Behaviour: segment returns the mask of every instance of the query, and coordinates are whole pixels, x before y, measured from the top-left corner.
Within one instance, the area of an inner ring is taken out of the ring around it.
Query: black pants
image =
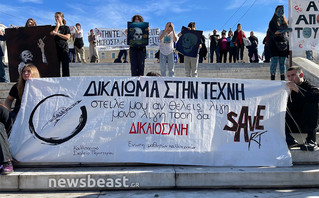
[[[264,54],[265,58],[264,62],[270,62],[270,57],[271,59],[270,52],[269,45],[265,45],[264,48]]]
[[[220,55],[219,59],[219,63],[222,63],[220,62],[226,63],[227,57],[227,50],[220,50],[219,55]]]
[[[127,50],[120,50],[120,51],[117,58],[122,62],[122,56],[124,56],[124,62],[128,61],[127,60]]]
[[[306,142],[312,142],[310,141],[316,142],[316,134],[318,123],[318,104],[316,103],[305,103],[304,107],[302,112],[294,112],[287,109],[286,118],[286,123],[285,127],[286,137],[287,144],[290,145],[294,143],[294,139],[291,133],[306,133],[307,135]]]
[[[179,63],[184,63],[184,55],[180,53],[178,53]]]
[[[236,51],[237,51],[236,47],[230,47],[229,52],[229,63],[231,63],[233,59],[233,64],[234,63],[236,63]]]
[[[131,47],[130,49],[130,53],[131,71],[131,75],[134,76],[143,76],[144,74],[145,61],[146,55],[146,49],[145,47],[139,48],[135,48]]]
[[[62,48],[57,48],[58,64],[62,63],[62,77],[66,77],[70,76],[69,67],[69,57],[68,50],[66,50]]]
[[[248,51],[249,53],[248,54],[250,63],[258,63],[259,61],[258,52],[257,48],[249,48]],[[252,58],[254,55],[254,60],[252,60]]]
[[[218,46],[214,48],[211,48],[210,51],[210,63],[213,63],[214,53],[215,51],[216,59],[216,63],[218,63],[219,62],[220,54],[219,46]]]
[[[239,41],[238,40],[237,47],[237,51],[236,56],[238,61],[240,57],[240,60],[243,60],[244,49],[244,45],[242,42],[241,45]]]

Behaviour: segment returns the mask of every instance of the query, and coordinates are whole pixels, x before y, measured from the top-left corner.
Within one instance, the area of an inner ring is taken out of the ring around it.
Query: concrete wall
[[[305,75],[305,79],[309,80],[310,82],[318,87],[319,87],[319,65],[305,58],[298,57],[294,57],[296,58],[293,58],[293,66],[298,66],[302,67]]]

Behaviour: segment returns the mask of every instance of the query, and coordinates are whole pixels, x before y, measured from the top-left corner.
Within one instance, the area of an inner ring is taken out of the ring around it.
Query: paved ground
[[[0,197],[6,197],[11,198],[15,197],[32,198],[42,198],[51,197],[55,198],[59,197],[68,198],[78,197],[95,198],[129,198],[179,198],[204,198],[208,197],[225,198],[234,198],[232,197],[241,198],[298,198],[319,198],[319,189],[311,188],[304,189],[282,189],[278,190],[272,189],[238,189],[234,190],[230,189],[202,189],[168,190],[146,190],[124,191],[113,191],[91,192],[64,192],[56,193],[32,192],[28,192],[0,193]]]

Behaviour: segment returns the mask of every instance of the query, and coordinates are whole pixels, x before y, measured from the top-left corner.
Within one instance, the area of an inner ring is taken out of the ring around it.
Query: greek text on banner
[[[117,163],[148,163],[223,166],[291,166],[291,156],[286,144],[284,130],[285,114],[288,92],[284,82],[274,81],[228,79],[140,77],[70,77],[68,78],[32,79],[27,82],[20,110],[9,139],[13,155],[18,161],[28,162]]]

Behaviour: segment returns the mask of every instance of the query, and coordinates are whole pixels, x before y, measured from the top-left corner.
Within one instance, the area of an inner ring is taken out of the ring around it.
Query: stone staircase
[[[80,164],[76,163],[72,164],[17,164],[15,167],[15,172],[6,176],[0,176],[0,191],[46,191],[85,190],[111,190],[134,189],[167,189],[212,188],[250,188],[319,187],[319,150],[312,152],[302,151],[295,148],[291,150],[294,166],[290,167],[216,167],[194,166],[163,165],[149,164]],[[269,79],[269,64],[260,63],[262,64],[200,64],[198,69],[199,77],[206,78],[230,78],[253,79]],[[130,76],[130,64],[70,64],[71,76]],[[11,87],[15,83],[0,83],[0,99],[3,103]],[[160,72],[159,64],[153,63],[147,63],[145,70],[145,74],[150,71]],[[185,77],[184,64],[177,64],[175,68],[176,77]],[[126,181],[125,185],[106,185],[105,181],[115,181],[119,178]],[[299,143],[303,141],[299,136]],[[317,137],[319,140],[319,133]]]
[[[199,64],[198,71],[198,76],[201,78],[231,78],[254,79],[269,79],[269,73],[270,63],[258,63],[244,64],[240,63],[226,64],[222,63],[214,64],[202,63],[204,64]],[[116,64],[112,63],[96,64],[80,64],[74,63],[70,65],[70,70],[71,76],[131,76],[130,68],[130,64]],[[160,67],[158,63],[146,63],[145,70],[145,76],[148,72],[153,71],[160,73]],[[177,63],[175,67],[175,77],[185,77],[185,73],[184,64]]]

